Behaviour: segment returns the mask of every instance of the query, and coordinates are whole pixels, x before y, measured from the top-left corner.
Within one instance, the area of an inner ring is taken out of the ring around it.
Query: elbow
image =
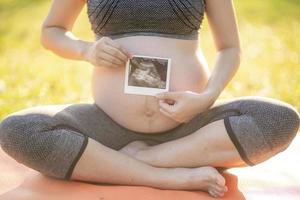
[[[218,52],[223,54],[227,56],[232,60],[234,60],[234,63],[235,61],[237,68],[240,65],[242,53],[241,48],[242,47],[238,44],[234,45],[226,46],[224,47],[219,49]]]
[[[231,54],[235,55],[236,57],[240,58],[242,52],[241,51],[241,46],[239,45],[231,45],[233,46],[229,46],[221,49],[221,51],[226,50],[226,51],[231,52]]]
[[[234,47],[232,47],[230,51],[231,51],[231,56],[233,60],[234,65],[236,68],[237,69],[239,68],[241,61],[241,48],[238,46]]]
[[[240,65],[242,53],[240,45],[236,45],[238,46],[233,47],[234,55],[236,59],[237,63],[237,67],[238,66]]]
[[[54,43],[56,33],[57,31],[55,26],[47,25],[49,24],[44,23],[41,28],[40,40],[40,44],[46,49],[48,50],[52,50],[53,46],[53,41]]]
[[[240,59],[242,54],[242,50],[240,45],[237,45],[233,47],[236,54],[240,61]]]
[[[40,43],[44,48],[49,50],[50,49],[48,36],[47,31],[48,33],[47,29],[49,28],[43,26],[41,30],[40,39]]]
[[[220,47],[216,50],[218,50],[218,52],[231,52],[233,54],[237,55],[238,57],[240,56],[242,52],[241,47],[239,43],[232,43],[234,44],[230,44],[219,46]]]

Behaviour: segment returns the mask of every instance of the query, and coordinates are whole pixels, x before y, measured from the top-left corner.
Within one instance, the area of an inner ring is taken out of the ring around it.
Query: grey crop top
[[[205,0],[87,0],[87,11],[91,27],[97,39],[104,36],[107,36],[113,39],[129,36],[138,35],[145,35],[167,37],[193,40],[198,38],[198,31],[200,28],[203,18],[205,10]]]

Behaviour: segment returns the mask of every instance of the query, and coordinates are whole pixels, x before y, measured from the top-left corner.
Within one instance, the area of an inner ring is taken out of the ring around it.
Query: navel
[[[145,112],[145,115],[148,117],[152,117],[155,113],[156,112],[152,110],[147,108]]]
[[[149,102],[149,97],[146,96],[145,99],[145,108],[144,106],[145,110],[144,113],[146,117],[153,117],[157,111],[154,109],[153,108],[153,103],[149,103],[152,101]]]

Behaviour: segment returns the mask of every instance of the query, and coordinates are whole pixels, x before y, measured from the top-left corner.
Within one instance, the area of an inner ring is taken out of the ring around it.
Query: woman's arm
[[[171,118],[179,122],[188,122],[197,114],[209,108],[215,101],[236,72],[240,62],[240,48],[238,32],[235,16],[232,0],[206,0],[206,13],[213,35],[217,50],[217,54],[214,67],[204,91],[197,93],[189,91],[182,91],[168,92],[155,95],[159,99],[160,111]]]
[[[83,0],[54,0],[48,15],[44,22],[42,27],[41,38],[41,42],[44,47],[63,57],[71,59],[82,60],[84,59],[83,55],[90,43],[90,42],[83,41],[74,36],[71,32],[75,21],[83,7],[86,2]]]
[[[233,5],[232,0],[206,0],[206,13],[211,30],[212,30],[213,36],[217,50],[217,54],[215,62],[212,73],[206,86],[205,91],[209,93],[211,97],[212,101],[215,101],[225,87],[232,78],[236,72],[240,63],[240,46],[238,30],[236,20],[235,13]]]
[[[111,67],[124,66],[127,60],[130,56],[128,52],[118,44],[112,40],[108,37],[104,37],[99,40],[95,42],[90,42],[81,40],[74,36],[72,32],[71,32],[74,24],[80,12],[85,4],[85,0],[53,0],[51,8],[48,15],[43,24],[41,34],[41,42],[44,47],[65,58],[73,59],[78,60],[85,60],[96,66],[102,66]]]

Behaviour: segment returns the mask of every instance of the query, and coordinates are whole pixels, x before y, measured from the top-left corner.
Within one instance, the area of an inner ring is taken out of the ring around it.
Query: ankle
[[[153,167],[153,178],[152,183],[153,187],[154,187],[162,189],[179,189],[181,186],[181,180],[177,177],[175,172],[173,168],[163,168]]]

